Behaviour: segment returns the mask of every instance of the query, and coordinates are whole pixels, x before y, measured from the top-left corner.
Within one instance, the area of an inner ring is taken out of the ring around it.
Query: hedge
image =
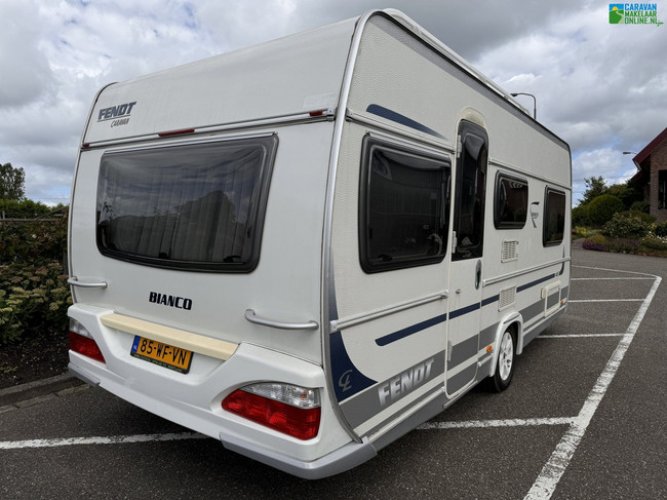
[[[44,220],[14,221],[0,220],[0,345],[17,342],[25,338],[54,335],[63,335],[68,329],[67,307],[72,303],[63,264],[66,245],[67,217],[60,213],[60,217]]]

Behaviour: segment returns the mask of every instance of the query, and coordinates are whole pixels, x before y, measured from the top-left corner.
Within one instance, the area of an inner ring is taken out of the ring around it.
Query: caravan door
[[[473,382],[476,377],[481,307],[481,293],[485,198],[488,146],[487,135],[483,128],[471,122],[463,120],[459,127],[454,204],[453,237],[454,245],[451,262],[448,340],[447,346],[446,391],[449,396],[456,394]]]

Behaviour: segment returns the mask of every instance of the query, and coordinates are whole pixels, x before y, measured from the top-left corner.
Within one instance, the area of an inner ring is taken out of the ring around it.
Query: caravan
[[[96,97],[83,135],[72,194],[69,247],[72,292],[70,370],[79,377],[149,411],[221,441],[225,447],[303,478],[317,478],[339,473],[372,458],[378,450],[446,408],[481,381],[500,392],[511,383],[517,354],[566,309],[570,274],[571,159],[568,145],[531,117],[508,95],[404,14],[387,10],[107,87]]]

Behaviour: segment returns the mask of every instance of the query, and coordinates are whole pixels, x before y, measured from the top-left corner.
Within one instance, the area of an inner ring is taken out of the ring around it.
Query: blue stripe
[[[552,279],[558,275],[551,274],[542,278],[520,286],[517,288],[517,292],[520,292],[537,285],[549,280]]]
[[[392,333],[377,339],[375,341],[378,346],[384,346],[394,342],[430,327],[446,321],[447,317],[447,314],[442,314],[398,331]]]
[[[375,341],[378,346],[384,346],[419,332],[430,327],[434,326],[447,320],[447,315],[443,314],[405,328],[376,339]],[[475,303],[470,305],[453,311],[449,313],[449,319],[453,319],[459,317],[477,310],[484,306],[491,304],[499,300],[499,295],[495,295],[485,299],[480,303]],[[554,275],[552,274],[518,287],[516,291],[520,292],[554,278]]]
[[[499,294],[498,295],[492,296],[482,301],[482,307],[493,303],[499,300],[500,297]]]
[[[470,305],[456,310],[451,312],[449,318],[452,319],[467,314],[476,310],[480,309],[480,303],[475,303]]]
[[[384,107],[376,104],[372,104],[367,107],[366,111],[389,120],[393,121],[436,137],[445,138],[440,133],[408,117]]]
[[[340,330],[331,333],[330,338],[330,356],[331,360],[332,384],[336,393],[336,397],[339,402],[344,400],[368,387],[378,382],[369,378],[359,371],[350,358],[345,347]]]

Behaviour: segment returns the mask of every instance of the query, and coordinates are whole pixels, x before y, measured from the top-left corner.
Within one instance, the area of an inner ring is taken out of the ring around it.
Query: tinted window
[[[566,197],[564,192],[557,191],[547,187],[545,197],[545,211],[543,237],[543,242],[544,246],[554,245],[559,244],[563,240],[565,220]]]
[[[452,260],[461,260],[481,257],[483,253],[483,242],[486,178],[488,153],[487,138],[485,131],[478,125],[462,120],[460,128],[461,149],[457,166],[456,195],[456,206],[454,216],[454,229],[456,233],[456,248]]]
[[[99,250],[107,256],[153,266],[204,271],[251,271],[257,264],[273,156],[277,145],[276,137],[263,138],[105,154],[101,162],[97,200],[97,241]]]
[[[526,219],[528,202],[528,185],[526,181],[518,178],[508,176],[504,174],[499,174],[496,179],[495,201],[494,212],[494,224],[497,229],[514,228],[520,228],[524,227]]]
[[[364,142],[364,150],[360,190],[360,220],[359,225],[360,259],[362,267],[367,273],[440,262],[446,253],[450,167],[448,161],[415,151],[407,150],[368,138]]]

